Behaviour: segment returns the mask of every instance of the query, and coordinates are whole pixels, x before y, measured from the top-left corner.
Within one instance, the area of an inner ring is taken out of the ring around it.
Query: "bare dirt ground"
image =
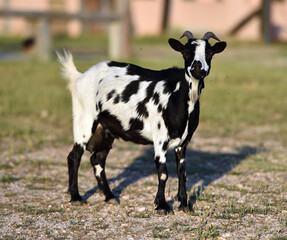
[[[177,191],[177,180],[173,152],[168,152],[168,161],[169,177],[166,190],[166,196],[175,213],[165,216],[154,212],[154,200],[157,189],[157,177],[152,157],[152,148],[117,141],[108,158],[106,171],[112,191],[119,197],[120,204],[107,204],[98,190],[89,161],[88,154],[84,156],[79,173],[80,192],[89,203],[85,205],[69,204],[69,196],[67,192],[67,175],[66,157],[72,146],[59,149],[52,148],[14,154],[8,150],[1,153],[0,174],[1,184],[0,207],[0,239],[167,239],[287,239],[287,150],[278,142],[270,140],[256,139],[256,132],[264,130],[249,129],[233,137],[219,138],[204,138],[197,133],[191,143],[187,155],[187,189],[193,211],[188,214],[177,210],[178,204],[176,197]]]

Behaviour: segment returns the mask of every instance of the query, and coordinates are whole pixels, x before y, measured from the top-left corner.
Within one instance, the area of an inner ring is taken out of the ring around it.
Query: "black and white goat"
[[[187,31],[182,35],[188,37],[188,41],[184,46],[179,40],[169,39],[169,43],[172,48],[182,54],[185,62],[183,69],[173,68],[157,71],[143,68],[132,64],[109,61],[98,63],[84,73],[78,72],[74,64],[71,54],[66,52],[64,56],[57,54],[63,69],[63,75],[68,81],[68,85],[72,96],[73,114],[74,146],[68,157],[69,183],[69,191],[71,195],[71,201],[83,201],[78,190],[78,170],[83,152],[87,150],[93,154],[90,159],[100,190],[105,194],[105,202],[115,198],[108,185],[105,172],[105,161],[115,138],[119,138],[139,144],[154,144],[154,160],[157,168],[159,185],[155,200],[156,210],[163,210],[167,212],[172,211],[165,199],[165,187],[168,176],[166,165],[166,153],[169,148],[174,148],[175,152],[179,182],[178,197],[180,204],[179,209],[187,210],[186,178],[185,169],[185,154],[187,145],[198,125],[199,117],[199,98],[204,85],[204,79],[209,73],[211,65],[211,60],[214,54],[222,52],[226,46],[226,42],[221,42],[213,32],[207,32],[202,39],[195,39],[191,32]],[[219,41],[211,47],[208,41],[211,37]]]

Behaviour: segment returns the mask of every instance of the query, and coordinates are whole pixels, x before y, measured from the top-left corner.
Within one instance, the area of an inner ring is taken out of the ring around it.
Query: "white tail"
[[[73,61],[73,57],[71,53],[64,50],[63,51],[63,55],[56,51],[56,53],[58,57],[58,59],[62,66],[62,74],[65,79],[68,80],[68,86],[71,92],[75,91],[74,90],[74,84],[77,79],[82,75],[77,69]]]

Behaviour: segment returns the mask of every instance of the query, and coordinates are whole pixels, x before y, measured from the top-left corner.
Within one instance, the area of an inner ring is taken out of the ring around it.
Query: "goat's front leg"
[[[158,177],[158,189],[155,200],[156,207],[155,210],[160,212],[161,211],[163,210],[165,215],[166,214],[173,211],[167,203],[165,197],[165,190],[166,182],[168,178],[168,173],[166,165],[166,156],[165,158],[166,150],[163,154],[162,152],[160,157],[155,154],[155,161],[157,169]]]
[[[82,154],[83,156],[84,151],[83,147],[76,143],[73,147],[72,151],[69,154],[67,158],[68,163],[69,181],[69,186],[68,190],[71,196],[71,202],[78,201],[84,202],[84,201],[80,195],[79,193],[78,186],[78,170],[80,165]]]
[[[177,167],[177,172],[179,181],[178,182],[178,199],[180,202],[179,210],[188,211],[187,199],[186,186],[186,177],[185,160],[186,146],[182,146],[184,147],[179,147],[175,148],[175,152]]]

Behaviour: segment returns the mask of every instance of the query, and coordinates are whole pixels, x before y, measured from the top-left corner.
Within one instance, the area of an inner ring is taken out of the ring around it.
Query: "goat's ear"
[[[227,46],[226,42],[222,41],[223,42],[218,42],[214,45],[212,46],[212,50],[213,54],[221,53],[226,47]]]
[[[168,41],[171,47],[176,51],[178,51],[182,53],[184,49],[184,45],[179,41],[175,39],[171,38],[168,40]]]

